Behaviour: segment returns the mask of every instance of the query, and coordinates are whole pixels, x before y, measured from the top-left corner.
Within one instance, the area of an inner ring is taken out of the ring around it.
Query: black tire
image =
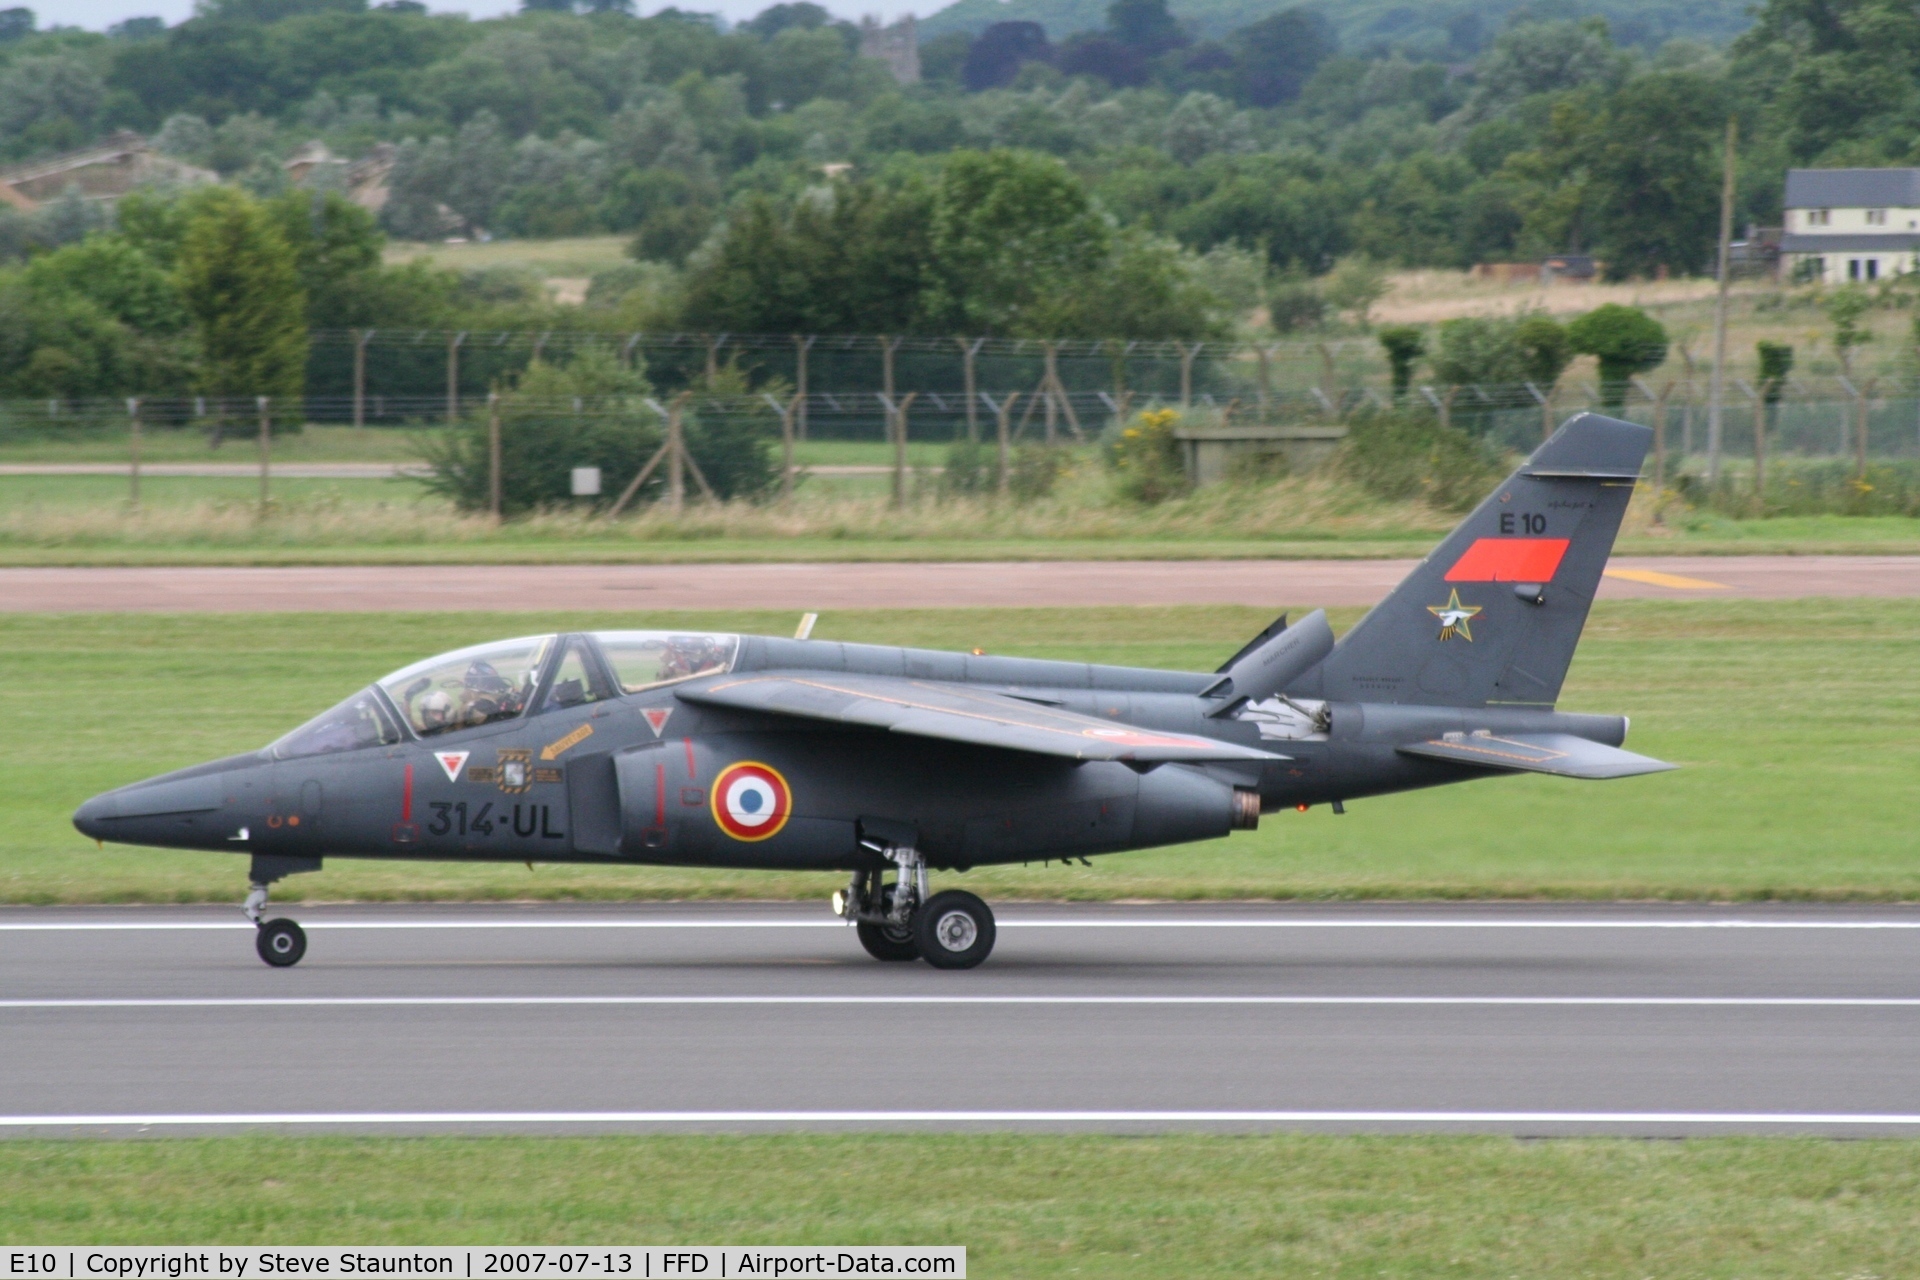
[[[914,936],[921,957],[934,967],[949,970],[969,969],[982,963],[992,951],[997,933],[994,918],[989,906],[974,894],[950,889],[933,896],[914,913]]]
[[[911,918],[906,925],[897,927],[864,921],[857,922],[856,931],[862,946],[873,958],[889,962],[912,961],[920,958],[920,952],[915,941]],[[880,892],[879,910],[884,914],[892,909],[894,886],[888,886]]]
[[[303,928],[291,920],[282,918],[269,921],[259,927],[256,940],[256,950],[263,961],[271,967],[291,967],[301,960],[308,945]]]

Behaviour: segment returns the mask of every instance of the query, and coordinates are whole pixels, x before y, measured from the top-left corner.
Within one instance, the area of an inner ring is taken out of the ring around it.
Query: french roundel
[[[750,842],[769,839],[783,828],[792,811],[791,791],[784,777],[776,770],[764,764],[749,761],[736,763],[721,771],[711,791],[712,812],[719,827],[732,838]]]

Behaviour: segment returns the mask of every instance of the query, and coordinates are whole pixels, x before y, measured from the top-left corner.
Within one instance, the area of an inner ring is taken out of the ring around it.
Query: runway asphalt
[[[1128,561],[578,565],[0,568],[0,612],[100,612],[467,611],[480,599],[514,610],[632,610],[765,608],[803,610],[895,608],[1241,604],[1268,608],[1371,605],[1385,596],[1416,564],[1409,560],[1204,561]],[[1920,556],[1750,556],[1746,557],[1615,557],[1600,586],[1599,598],[1693,599],[1920,596]]]
[[[1659,1135],[1708,1132],[1920,1134],[1920,909],[1899,906],[1309,905],[1004,906],[995,956],[967,974],[870,961],[824,904],[638,906],[365,906],[289,909],[311,932],[308,958],[291,971],[262,966],[236,908],[64,908],[0,910],[0,1135],[223,1131],[250,1126],[394,1132],[825,1128],[1428,1130]]]

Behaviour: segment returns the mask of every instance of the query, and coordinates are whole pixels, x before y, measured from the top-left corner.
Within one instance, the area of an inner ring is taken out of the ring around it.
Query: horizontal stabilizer
[[[1316,610],[1297,624],[1263,633],[1263,638],[1246,647],[1219,673],[1220,678],[1202,692],[1202,696],[1226,699],[1229,705],[1247,701],[1261,701],[1281,692],[1335,649],[1335,638],[1324,610]]]
[[[1281,760],[1287,757],[1198,735],[1147,729],[1033,703],[990,691],[938,682],[870,675],[790,672],[721,677],[680,686],[677,697],[695,704],[766,714],[787,715],[974,745],[1079,759],[1138,763]]]
[[[1467,734],[1447,734],[1441,738],[1401,746],[1397,749],[1405,754],[1504,771],[1534,772],[1581,779],[1612,779],[1671,770],[1678,766],[1566,733],[1524,733],[1496,735],[1485,730]]]

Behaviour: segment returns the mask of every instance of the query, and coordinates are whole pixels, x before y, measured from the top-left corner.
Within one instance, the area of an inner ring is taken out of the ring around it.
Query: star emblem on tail
[[[1451,590],[1448,602],[1438,606],[1427,606],[1428,611],[1440,620],[1439,641],[1446,641],[1458,636],[1471,644],[1473,639],[1469,622],[1482,611],[1481,607],[1462,604],[1456,587]]]

